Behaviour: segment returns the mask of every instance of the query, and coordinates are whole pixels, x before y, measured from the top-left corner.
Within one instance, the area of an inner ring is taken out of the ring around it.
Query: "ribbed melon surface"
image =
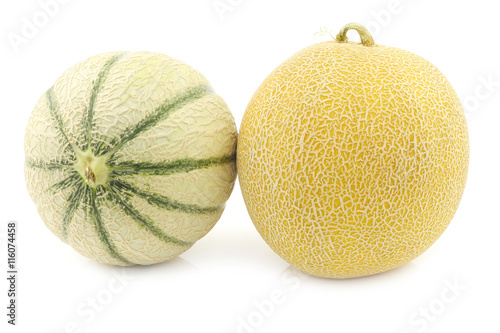
[[[25,137],[26,175],[27,186],[42,218],[51,231],[82,254],[101,262],[118,265],[152,264],[173,258],[187,249],[210,230],[220,217],[233,187],[236,176],[235,158],[237,133],[232,115],[222,98],[215,94],[209,83],[200,73],[178,60],[159,54],[144,52],[102,54],[79,63],[64,73],[39,100],[30,118]]]

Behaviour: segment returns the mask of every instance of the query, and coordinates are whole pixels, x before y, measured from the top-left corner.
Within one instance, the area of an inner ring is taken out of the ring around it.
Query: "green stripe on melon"
[[[81,253],[102,262],[119,265],[150,264],[170,259],[184,251],[211,229],[220,216],[233,187],[236,174],[235,162],[236,130],[233,119],[224,101],[214,93],[206,79],[190,67],[177,60],[155,53],[137,52],[104,54],[78,64],[63,74],[39,101],[30,119],[25,137],[26,175],[28,189],[44,221],[54,233]]]

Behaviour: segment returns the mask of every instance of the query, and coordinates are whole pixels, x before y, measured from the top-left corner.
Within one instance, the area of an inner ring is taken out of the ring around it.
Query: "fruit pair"
[[[425,60],[409,52],[375,44],[367,30],[355,23],[344,27],[335,40],[317,44],[300,51],[273,71],[255,93],[243,118],[238,141],[237,162],[242,192],[250,215],[260,234],[279,255],[299,269],[318,276],[342,278],[373,274],[393,268],[413,259],[424,251],[439,237],[453,217],[464,189],[468,163],[468,138],[464,114],[454,90],[439,70]],[[63,74],[38,102],[28,124],[25,141],[27,185],[43,220],[56,235],[84,255],[102,262],[119,265],[150,264],[170,259],[183,252],[211,229],[220,216],[233,187],[236,176],[236,126],[228,108],[201,74],[179,61],[159,54],[139,52],[103,54],[80,63]],[[361,43],[348,42],[345,35],[350,28],[359,31]]]

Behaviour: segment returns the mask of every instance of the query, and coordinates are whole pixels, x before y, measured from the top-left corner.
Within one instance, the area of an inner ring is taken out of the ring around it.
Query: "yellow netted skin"
[[[255,92],[243,117],[238,144],[237,164],[241,188],[249,214],[259,233],[274,251],[296,268],[316,276],[336,278],[348,278],[374,274],[394,268],[414,259],[431,246],[447,227],[456,211],[466,184],[469,155],[469,143],[465,116],[458,97],[444,75],[431,63],[408,51],[375,44],[368,31],[357,24],[349,24],[343,28],[335,40],[318,43],[298,52],[275,69]],[[347,41],[345,35],[348,29],[356,29],[361,37],[361,43]]]

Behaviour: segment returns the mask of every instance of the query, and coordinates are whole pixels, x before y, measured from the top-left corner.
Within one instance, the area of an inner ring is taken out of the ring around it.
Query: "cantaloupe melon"
[[[236,126],[226,103],[215,93],[206,79],[197,71],[180,61],[160,54],[145,52],[118,52],[98,55],[82,62],[67,70],[39,100],[30,118],[25,135],[25,173],[28,190],[43,220],[52,232],[83,255],[101,262],[116,265],[151,264],[171,259],[187,249],[210,230],[220,217],[233,187],[236,176]]]
[[[468,167],[469,145],[465,118],[459,99],[449,82],[437,68],[419,56],[404,50],[375,44],[368,31],[360,25],[350,24],[343,28],[335,40],[315,44],[295,54],[272,72],[254,94],[243,117],[238,144],[237,163],[241,188],[249,214],[260,234],[273,250],[292,265],[308,273],[322,277],[345,278],[374,274],[394,268],[415,258],[432,245],[449,224],[458,206],[465,186]],[[356,29],[361,34],[361,43],[347,41],[346,31]]]

